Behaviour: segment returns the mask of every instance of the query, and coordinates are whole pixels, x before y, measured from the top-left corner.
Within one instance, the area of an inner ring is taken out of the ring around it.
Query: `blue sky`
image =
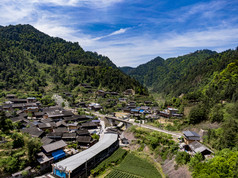
[[[215,1],[203,0],[149,0],[51,0],[1,0],[0,5],[0,25],[30,24],[43,32],[52,36],[60,37],[68,41],[77,41],[86,50],[95,51],[110,58],[117,66],[137,66],[159,56],[164,58],[175,57],[202,49],[210,49],[220,52],[238,46],[238,0],[219,0]]]

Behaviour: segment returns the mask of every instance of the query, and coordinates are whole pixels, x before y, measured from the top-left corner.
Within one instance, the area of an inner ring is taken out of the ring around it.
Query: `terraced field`
[[[160,178],[161,176],[160,174],[154,166],[146,160],[138,157],[131,153],[128,153],[126,157],[124,159],[120,164],[120,165],[114,168],[114,170],[109,173],[106,177],[109,178],[115,178],[113,177],[120,178],[138,178],[142,177],[147,178]]]
[[[116,170],[114,170],[108,174],[105,178],[143,178],[141,176],[137,176],[129,173],[118,170],[114,169]]]

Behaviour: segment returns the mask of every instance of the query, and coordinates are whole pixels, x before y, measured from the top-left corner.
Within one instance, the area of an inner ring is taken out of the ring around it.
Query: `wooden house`
[[[200,141],[200,134],[199,136],[196,132],[190,131],[183,131],[184,139],[185,144],[189,145],[191,143],[195,141]]]

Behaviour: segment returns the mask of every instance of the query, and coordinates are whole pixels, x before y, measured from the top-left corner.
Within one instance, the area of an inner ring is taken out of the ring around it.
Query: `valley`
[[[178,57],[165,59],[157,57],[146,64],[142,64],[135,68],[129,67],[117,67],[108,57],[100,55],[95,52],[84,51],[79,44],[48,36],[29,25],[0,26],[0,161],[0,177],[106,177],[169,177],[173,178],[186,177],[236,177],[238,168],[238,114],[238,48],[224,51],[219,53],[211,50],[198,50],[192,53]]]

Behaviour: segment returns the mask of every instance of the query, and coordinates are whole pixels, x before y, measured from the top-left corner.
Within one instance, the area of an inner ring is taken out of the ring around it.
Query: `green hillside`
[[[81,83],[88,83],[95,87],[104,88],[109,90],[122,91],[129,88],[134,88],[138,94],[146,94],[146,88],[145,88],[135,80],[121,72],[110,60],[109,58],[92,52],[86,52],[76,43],[68,42],[62,39],[51,37],[37,30],[33,27],[29,25],[19,25],[13,26],[11,25],[6,27],[0,27],[0,89],[10,90],[16,88],[16,89],[31,90],[44,90],[46,87],[59,88],[66,90],[72,90]]]
[[[133,77],[146,86],[152,88],[152,90],[158,93],[160,93],[165,92],[166,94],[171,93],[171,87],[173,87],[175,83],[181,80],[181,78],[185,77],[186,76],[188,71],[194,66],[205,60],[216,53],[216,52],[208,50],[200,50],[193,53],[182,56],[180,56],[176,58],[170,58],[166,60],[160,57],[158,57],[152,60],[145,64],[143,64],[127,72],[126,73]],[[121,70],[125,72],[123,68]]]

